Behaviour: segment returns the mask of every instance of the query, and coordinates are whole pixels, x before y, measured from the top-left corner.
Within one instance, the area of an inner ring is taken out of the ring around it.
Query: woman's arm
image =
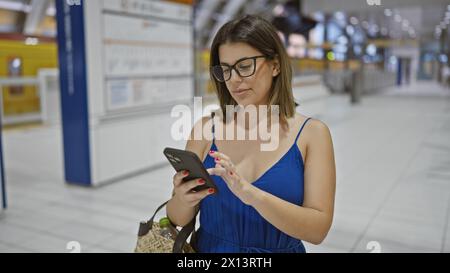
[[[304,202],[302,207],[296,205],[283,200],[266,192],[260,191],[256,191],[256,197],[251,204],[264,218],[280,230],[293,237],[307,241],[313,244],[320,244],[326,237],[331,227],[334,213],[335,187],[336,181],[334,152],[332,140],[330,132],[327,126],[321,122],[316,120],[311,120],[307,134],[307,150],[305,163],[304,182]]]
[[[173,191],[172,198],[168,203],[166,207],[167,211],[167,215],[173,224],[183,227],[187,225],[192,220],[196,213],[199,208],[199,206],[192,207],[188,206],[175,196],[175,191]],[[191,133],[190,139],[187,141],[186,150],[195,153],[202,161],[208,150],[209,141],[203,137],[201,139],[195,140],[194,135],[195,130],[203,130],[203,126],[208,125],[208,118],[205,117],[200,121],[196,123]],[[200,132],[204,131],[197,131]]]
[[[193,218],[195,215],[197,207],[192,208],[192,207],[185,206],[185,204],[181,203],[179,199],[175,197],[174,193],[173,196],[168,203],[166,207],[167,211],[167,216],[174,225],[178,226],[183,227],[190,223],[190,222]]]

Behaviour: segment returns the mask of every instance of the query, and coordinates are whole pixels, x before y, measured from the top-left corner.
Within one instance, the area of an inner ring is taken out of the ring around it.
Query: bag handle
[[[181,230],[178,234],[173,247],[173,253],[182,253],[182,251],[186,243],[188,237],[194,232],[195,228],[196,219],[198,212],[197,212],[189,224],[182,228]]]
[[[188,238],[195,229],[196,219],[197,216],[199,212],[198,210],[197,212],[192,220],[184,227],[181,230],[178,234],[174,244],[173,251],[173,253],[182,253],[182,251],[186,243],[187,238]],[[158,207],[154,214],[149,221],[145,222],[145,221],[140,223],[138,234],[139,237],[146,235],[152,229],[154,221],[154,219],[159,211],[167,205],[169,201],[167,201]]]

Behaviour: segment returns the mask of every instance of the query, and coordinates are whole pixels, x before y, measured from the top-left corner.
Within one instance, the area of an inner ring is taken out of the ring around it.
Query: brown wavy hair
[[[210,67],[220,65],[219,52],[220,46],[227,43],[236,43],[240,42],[245,43],[258,50],[270,60],[278,59],[279,63],[280,74],[274,78],[269,96],[269,105],[279,105],[280,123],[287,125],[287,119],[295,116],[295,103],[292,91],[292,69],[289,57],[283,44],[275,28],[271,23],[259,16],[253,15],[247,15],[241,18],[231,21],[227,23],[219,30],[214,39],[211,48]],[[226,116],[225,110],[227,105],[237,105],[237,103],[232,97],[224,82],[218,82],[210,72],[211,81],[213,81],[224,117]]]

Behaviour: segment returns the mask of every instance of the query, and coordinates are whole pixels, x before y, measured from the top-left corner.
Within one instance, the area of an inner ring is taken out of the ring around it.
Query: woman
[[[180,172],[174,176],[174,195],[167,207],[167,213],[172,222],[179,226],[186,226],[200,209],[200,228],[196,234],[196,246],[198,252],[306,252],[301,240],[320,245],[326,236],[332,224],[335,192],[335,166],[332,139],[328,128],[324,123],[297,114],[291,88],[292,72],[287,54],[274,27],[263,18],[248,15],[241,19],[230,22],[223,26],[214,39],[211,50],[211,72],[221,106],[221,117],[226,116],[225,109],[227,105],[253,106],[278,105],[280,125],[278,150],[261,152],[262,139],[252,140],[220,140],[214,135],[214,140],[189,140],[186,149],[197,154],[218,186],[219,192],[215,195],[213,189],[197,192],[191,190],[197,186],[205,183],[201,179],[182,183],[182,179],[187,176],[188,172]],[[251,131],[250,125],[231,123],[223,118],[220,122],[213,121],[217,131],[237,130],[239,126]],[[193,127],[214,132],[213,128],[203,128],[203,124],[210,124],[211,118],[207,117]]]

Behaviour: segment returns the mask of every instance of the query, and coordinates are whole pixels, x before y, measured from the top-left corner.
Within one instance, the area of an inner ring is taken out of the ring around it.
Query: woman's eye
[[[239,69],[243,70],[247,70],[251,68],[251,66],[240,66]]]

